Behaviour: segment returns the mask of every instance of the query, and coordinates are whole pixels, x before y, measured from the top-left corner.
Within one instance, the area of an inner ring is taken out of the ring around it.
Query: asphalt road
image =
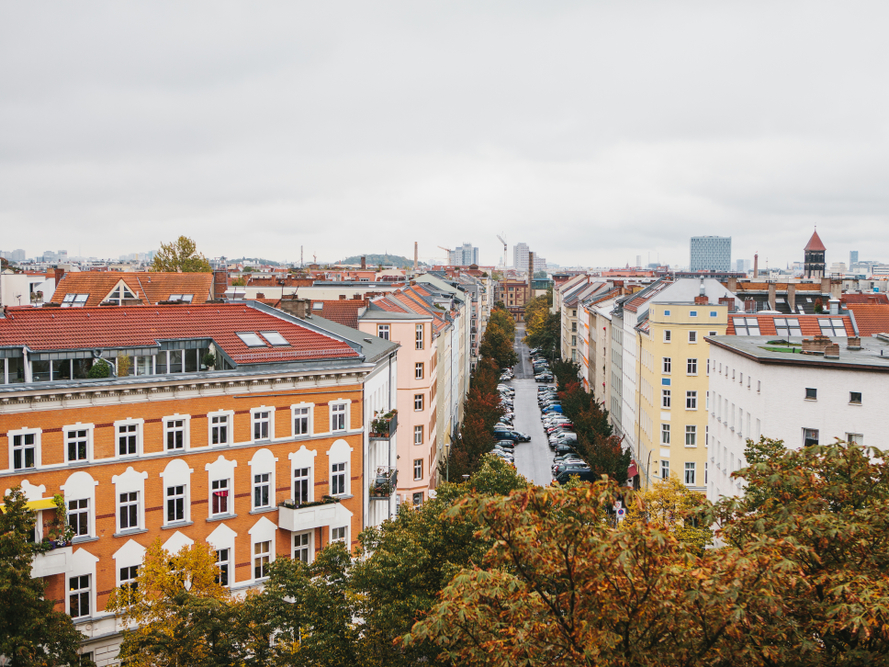
[[[511,383],[515,391],[514,405],[515,409],[515,429],[531,436],[531,442],[517,444],[515,451],[515,463],[517,471],[538,486],[548,486],[552,480],[551,468],[553,457],[540,418],[540,412],[537,402],[537,388],[539,384],[535,382],[527,346],[522,342],[524,327],[517,324],[516,331],[515,349],[520,358],[519,362],[514,368],[515,378]]]

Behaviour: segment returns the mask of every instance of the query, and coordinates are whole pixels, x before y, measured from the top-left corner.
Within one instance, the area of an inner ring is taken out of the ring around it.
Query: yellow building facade
[[[705,492],[707,480],[708,369],[709,349],[705,337],[726,334],[728,306],[724,304],[687,303],[651,303],[647,321],[639,325],[638,375],[639,379],[637,437],[641,461],[637,461],[643,485],[673,475],[691,489]]]

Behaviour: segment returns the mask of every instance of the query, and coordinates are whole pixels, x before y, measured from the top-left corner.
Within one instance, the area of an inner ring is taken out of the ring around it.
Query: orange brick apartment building
[[[114,660],[121,626],[104,608],[110,590],[134,577],[147,545],[158,537],[171,552],[193,542],[208,542],[217,550],[221,580],[234,590],[260,585],[276,555],[311,560],[318,550],[335,539],[353,546],[368,513],[366,420],[365,383],[378,374],[374,411],[394,407],[394,370],[385,370],[386,356],[391,367],[397,345],[375,339],[352,339],[260,305],[230,304],[183,305],[8,309],[0,319],[0,471],[4,491],[20,484],[41,517],[38,537],[54,509],[44,509],[55,492],[64,495],[75,536],[72,544],[35,558],[34,576],[47,576],[48,593],[89,638],[83,647],[101,666]],[[99,356],[112,362],[120,377],[89,379],[84,375]],[[202,368],[209,352],[215,356],[215,368]]]

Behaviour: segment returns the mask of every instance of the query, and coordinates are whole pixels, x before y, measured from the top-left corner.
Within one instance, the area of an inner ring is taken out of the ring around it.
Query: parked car
[[[569,482],[572,477],[576,476],[580,481],[591,482],[597,481],[595,475],[589,468],[569,468],[562,471],[555,477],[555,481],[561,484],[565,484]]]

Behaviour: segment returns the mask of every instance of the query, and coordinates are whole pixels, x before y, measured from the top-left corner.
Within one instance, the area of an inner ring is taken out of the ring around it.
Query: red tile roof
[[[358,329],[358,311],[366,306],[367,302],[363,299],[343,299],[339,300],[312,300],[312,314],[316,314],[324,318],[355,329]],[[320,303],[321,307],[317,307]]]
[[[849,303],[848,308],[853,314],[861,336],[872,336],[881,333],[889,333],[889,304],[881,303],[877,304],[861,303]]]
[[[825,251],[826,249],[817,233],[817,230],[815,230],[812,236],[804,249],[806,251]]]
[[[794,319],[798,320],[802,337],[810,337],[823,334],[817,319],[822,318],[843,318],[847,337],[856,335],[851,319],[848,315],[813,314],[796,314],[790,315],[784,314],[737,313],[729,315],[726,335],[737,335],[734,324],[735,318],[745,317],[750,318],[755,317],[759,325],[760,335],[767,336],[778,336],[774,318]]]
[[[315,280],[310,278],[305,278],[283,277],[279,278],[275,277],[251,277],[247,283],[247,287],[309,287],[314,285]]]
[[[889,297],[884,293],[850,293],[840,295],[840,301],[846,304],[889,304]]]
[[[356,357],[357,353],[348,344],[244,304],[207,304],[196,305],[133,306],[82,308],[8,308],[5,318],[0,318],[0,346],[26,346],[33,351],[151,347],[163,340],[211,338],[236,364],[281,362]],[[257,332],[278,331],[291,345],[279,346],[248,347],[236,334],[240,332]]]
[[[161,301],[167,301],[172,294],[194,294],[192,304],[203,304],[209,299],[213,276],[209,273],[118,272],[70,272],[65,274],[55,289],[51,303],[61,304],[66,294],[89,294],[86,306],[98,306],[122,280],[142,303],[154,305]]]

